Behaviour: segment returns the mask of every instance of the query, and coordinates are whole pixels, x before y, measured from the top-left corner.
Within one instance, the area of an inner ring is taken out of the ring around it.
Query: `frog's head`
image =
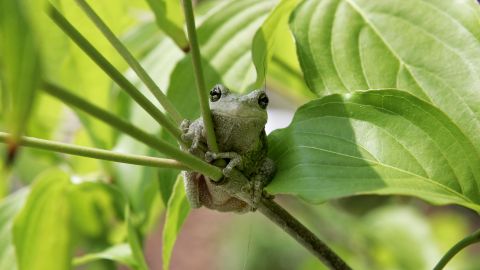
[[[210,92],[210,106],[213,114],[221,115],[227,117],[249,120],[260,121],[265,125],[267,118],[267,112],[266,110],[269,100],[264,90],[256,90],[244,95],[239,95],[231,92],[224,86],[220,84],[216,84]]]

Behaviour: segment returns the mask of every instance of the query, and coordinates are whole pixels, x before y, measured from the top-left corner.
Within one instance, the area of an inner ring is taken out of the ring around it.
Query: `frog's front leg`
[[[236,167],[240,170],[242,170],[241,166],[242,164],[242,160],[243,160],[241,155],[235,152],[230,152],[216,153],[208,151],[205,155],[205,160],[208,162],[212,162],[213,160],[220,159],[229,159],[229,162],[222,172],[223,172],[224,176],[229,177],[230,177],[231,171]]]
[[[203,129],[203,123],[199,120],[192,122],[190,120],[184,119],[181,124],[180,127],[182,131],[182,140],[191,144],[187,151],[197,156],[201,157],[201,154],[203,158],[203,152],[205,151],[205,147],[202,141],[203,139],[202,135]]]

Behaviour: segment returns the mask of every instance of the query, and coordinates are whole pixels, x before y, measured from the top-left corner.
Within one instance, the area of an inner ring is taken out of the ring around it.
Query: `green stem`
[[[441,259],[434,268],[434,270],[439,270],[443,269],[450,260],[459,252],[466,247],[472,244],[474,244],[480,242],[480,229],[479,229],[472,234],[466,237],[453,246]]]
[[[200,159],[188,153],[184,152],[176,147],[163,141],[152,135],[121,119],[107,111],[87,101],[58,86],[47,82],[43,84],[43,90],[50,95],[62,101],[67,104],[84,112],[123,132],[153,148],[169,157],[179,161],[187,166],[192,170],[197,171],[217,181],[222,178],[222,172],[219,168],[207,163]]]
[[[144,83],[150,91],[167,112],[175,121],[179,126],[183,119],[184,119],[149,75],[136,59],[115,35],[111,29],[106,24],[95,12],[89,4],[84,0],[75,0],[78,4],[92,21],[108,40],[110,43],[129,65],[132,69]]]
[[[97,50],[94,47],[85,37],[81,35],[75,27],[71,24],[68,21],[53,5],[49,4],[49,15],[54,22],[86,53],[98,66],[124,90],[147,112],[162,126],[174,136],[179,143],[183,143],[180,129],[169,119],[133,85]]]
[[[218,145],[217,145],[214,131],[212,118],[209,106],[208,96],[206,91],[203,71],[202,67],[201,58],[197,36],[194,16],[192,4],[191,0],[183,0],[183,5],[187,28],[188,35],[192,56],[192,60],[194,68],[194,72],[197,89],[197,96],[198,94],[204,125],[206,131],[207,143],[210,150],[214,152],[218,152]]]
[[[30,137],[20,137],[19,145],[26,147],[30,147],[73,155],[118,162],[130,164],[147,166],[165,168],[172,168],[184,170],[188,167],[175,160],[170,159],[158,158],[146,156],[125,154],[111,151],[88,147],[80,146],[64,143],[46,140]],[[0,142],[7,143],[11,135],[0,131]]]

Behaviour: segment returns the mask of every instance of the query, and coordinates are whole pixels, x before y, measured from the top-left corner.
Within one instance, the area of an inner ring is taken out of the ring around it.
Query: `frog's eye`
[[[221,97],[222,93],[220,86],[216,85],[210,92],[210,101],[214,102],[218,101]]]
[[[262,93],[258,98],[258,103],[261,108],[264,109],[266,108],[269,102],[269,100],[266,94],[264,93]]]

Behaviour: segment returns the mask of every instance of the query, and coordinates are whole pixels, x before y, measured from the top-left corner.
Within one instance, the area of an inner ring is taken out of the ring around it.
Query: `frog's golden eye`
[[[216,85],[210,92],[210,101],[214,102],[218,101],[221,97],[222,93],[221,88],[219,85]]]
[[[263,93],[259,96],[258,101],[258,103],[261,108],[264,109],[266,108],[269,102],[269,100],[266,94],[264,93]]]

